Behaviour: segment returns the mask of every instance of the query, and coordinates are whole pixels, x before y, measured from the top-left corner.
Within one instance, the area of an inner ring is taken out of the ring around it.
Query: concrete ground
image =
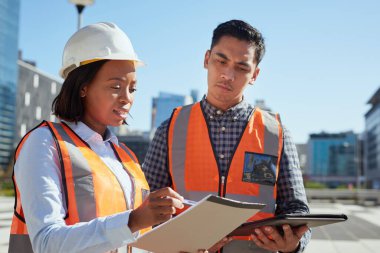
[[[311,213],[345,213],[348,217],[348,221],[341,223],[333,224],[313,229],[312,238],[305,252],[310,253],[324,252],[325,253],[380,253],[380,207],[366,207],[355,205],[332,204],[328,203],[313,203],[311,206]]]
[[[14,199],[12,198],[0,197],[0,253],[4,253],[8,252],[8,247],[9,233],[13,211]]]
[[[380,252],[380,207],[366,207],[355,205],[351,205],[324,203],[311,203],[311,213],[345,213],[349,217],[348,221],[341,223],[333,224],[313,229],[312,239],[304,253],[376,253]],[[13,198],[0,197],[0,253],[6,253],[8,249],[9,230],[11,223],[11,219],[13,211]]]

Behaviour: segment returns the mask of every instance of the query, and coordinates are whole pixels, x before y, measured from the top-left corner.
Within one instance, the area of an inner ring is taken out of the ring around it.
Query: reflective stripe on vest
[[[76,223],[89,221],[95,218],[110,215],[128,210],[127,202],[126,198],[132,198],[133,209],[138,206],[143,202],[142,191],[149,191],[149,187],[138,163],[134,163],[136,159],[132,151],[124,147],[122,148],[112,143],[111,144],[116,156],[132,179],[134,188],[131,196],[126,196],[116,177],[96,153],[92,151],[88,144],[79,137],[65,123],[58,123],[44,122],[38,127],[48,126],[52,134],[56,145],[61,167],[63,190],[65,194],[63,200],[67,214],[64,220],[68,226]],[[15,215],[13,215],[9,248],[9,252],[33,252],[27,231],[16,181],[14,180],[16,188],[16,193]],[[30,132],[22,139],[16,150],[16,160],[21,149]],[[18,250],[22,247],[23,251]]]
[[[209,194],[215,194],[222,192],[223,196],[241,201],[252,202],[267,203],[266,207],[257,215],[250,220],[273,216],[275,210],[276,196],[276,184],[272,185],[268,185],[242,181],[243,177],[244,156],[245,152],[251,152],[257,154],[263,154],[277,157],[275,177],[278,177],[279,164],[282,150],[282,128],[278,116],[271,115],[268,112],[256,109],[250,118],[238,144],[226,175],[225,184],[226,192],[220,190],[222,187],[221,177],[218,162],[219,157],[214,152],[209,134],[207,124],[200,103],[177,108],[174,112],[169,125],[168,140],[168,163],[174,189],[186,198],[197,201]]]

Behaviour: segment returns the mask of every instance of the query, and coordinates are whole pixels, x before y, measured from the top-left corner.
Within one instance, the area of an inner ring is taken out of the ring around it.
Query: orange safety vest
[[[142,203],[145,197],[149,192],[149,186],[135,156],[132,151],[123,144],[119,146],[112,143],[111,144],[117,158],[122,164],[124,169],[128,173],[132,180],[133,189],[132,196],[125,196],[123,190],[115,176],[97,154],[91,150],[90,146],[84,141],[71,129],[64,123],[55,123],[43,121],[38,127],[48,127],[56,144],[59,158],[62,177],[62,182],[67,213],[64,218],[67,225],[71,225],[81,222],[87,222],[98,217],[102,217],[125,211],[129,209],[135,209]],[[19,191],[14,174],[12,176],[16,191],[14,213],[12,221],[9,248],[9,253],[33,253],[31,244],[26,225]],[[24,136],[16,150],[15,161],[16,161],[23,145],[33,129],[29,133]],[[131,198],[131,206],[128,206],[126,198]],[[143,233],[151,229],[149,228],[139,232]]]
[[[218,164],[219,156],[214,151],[204,113],[199,102],[191,105],[176,108],[173,113],[169,124],[168,137],[168,163],[173,189],[186,198],[198,201],[209,194],[213,194],[241,201],[250,202],[265,203],[266,205],[263,209],[248,220],[256,220],[274,216],[276,204],[276,186],[283,143],[282,129],[279,116],[259,109],[255,109],[249,120],[233,155],[232,159],[225,175],[221,175]],[[254,157],[249,154],[253,154],[257,157],[271,157],[275,168],[273,175],[272,183],[263,184],[255,183],[251,173],[246,169],[249,168],[247,158]]]

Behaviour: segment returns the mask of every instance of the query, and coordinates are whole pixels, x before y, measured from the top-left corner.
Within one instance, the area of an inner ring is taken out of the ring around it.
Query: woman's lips
[[[115,109],[113,110],[115,114],[124,119],[126,119],[128,115],[128,111],[127,110]]]

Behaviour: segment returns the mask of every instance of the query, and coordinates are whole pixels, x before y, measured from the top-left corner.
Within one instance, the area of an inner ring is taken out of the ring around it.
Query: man
[[[260,32],[242,20],[232,20],[221,24],[214,30],[211,47],[205,54],[204,65],[208,72],[208,93],[200,102],[174,110],[171,118],[165,121],[157,130],[144,162],[143,167],[147,180],[152,190],[168,186],[172,187],[187,199],[198,200],[210,193],[242,201],[267,203],[266,207],[250,220],[255,220],[270,217],[275,214],[292,213],[309,213],[308,207],[296,150],[289,133],[281,124],[279,116],[253,107],[244,100],[243,93],[246,88],[254,83],[260,72],[259,64],[265,52],[264,40]],[[267,226],[255,230],[249,241],[234,240],[224,247],[224,252],[302,252],[310,239],[310,232],[306,226],[291,228],[287,224],[281,229]]]

